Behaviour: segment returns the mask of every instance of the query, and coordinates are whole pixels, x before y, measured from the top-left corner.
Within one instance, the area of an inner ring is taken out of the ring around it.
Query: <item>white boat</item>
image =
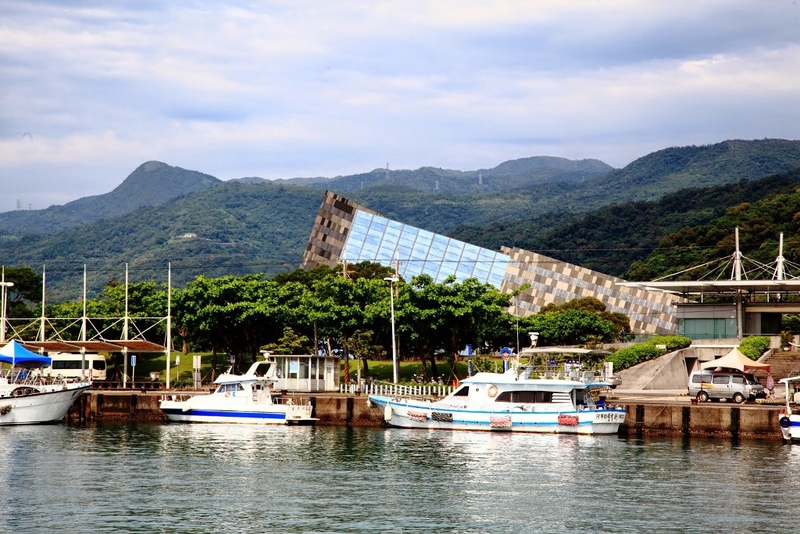
[[[312,417],[313,407],[308,401],[304,403],[276,395],[273,390],[273,385],[277,380],[275,362],[268,360],[262,360],[253,364],[244,375],[233,374],[229,370],[218,377],[214,382],[217,386],[213,393],[192,395],[184,394],[169,394],[162,397],[160,407],[170,421],[197,423],[287,424],[307,423],[316,420]]]
[[[0,363],[10,364],[11,368],[0,377],[0,426],[48,423],[60,422],[64,417],[79,395],[91,386],[89,381],[70,382],[60,378],[49,380],[42,376],[40,369],[51,364],[50,358],[27,350],[13,339],[0,350]]]
[[[452,430],[474,430],[574,434],[615,434],[626,417],[626,408],[607,406],[602,394],[614,387],[614,383],[604,380],[603,373],[581,371],[579,363],[566,363],[558,371],[531,364],[532,357],[539,354],[569,353],[574,354],[589,353],[588,349],[534,348],[522,351],[521,356],[530,356],[528,365],[520,365],[518,359],[512,359],[510,369],[503,373],[481,372],[463,380],[453,392],[440,400],[372,395],[368,397],[368,403],[382,410],[387,425],[395,427]]]
[[[779,423],[781,430],[783,440],[790,443],[800,441],[800,414],[793,410],[792,404],[796,405],[800,398],[800,391],[796,391],[800,386],[800,376],[782,378],[778,381],[785,385],[785,408],[779,412]]]

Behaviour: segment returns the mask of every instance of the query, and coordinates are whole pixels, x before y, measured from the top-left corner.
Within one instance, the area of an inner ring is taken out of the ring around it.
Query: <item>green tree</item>
[[[283,355],[295,355],[308,353],[311,350],[309,345],[310,341],[308,337],[299,335],[290,327],[286,326],[283,330],[283,336],[279,339],[277,343],[271,343],[266,345],[264,349],[274,354]]]
[[[436,354],[440,352],[446,356],[450,365],[451,374],[455,375],[455,363],[459,353],[468,343],[477,349],[494,346],[501,340],[510,337],[510,316],[503,310],[510,305],[511,295],[502,294],[489,284],[483,284],[474,279],[468,279],[460,283],[452,276],[437,284],[428,274],[413,277],[409,285],[400,284],[400,295],[397,301],[397,314],[398,330],[409,348],[430,362],[433,377],[440,377],[436,362]]]
[[[540,310],[540,314],[551,312],[574,310],[582,310],[596,314],[601,318],[608,322],[612,325],[614,332],[612,339],[608,339],[608,336],[604,332],[604,328],[599,330],[593,334],[588,334],[581,343],[590,342],[592,337],[599,338],[600,341],[608,342],[623,339],[625,334],[630,333],[630,320],[626,315],[618,312],[611,312],[607,311],[606,305],[599,300],[593,297],[581,297],[583,298],[574,299],[558,305],[552,303],[545,306]]]
[[[37,307],[41,310],[40,305],[42,294],[42,277],[28,267],[3,267],[3,277],[6,283],[12,283],[14,286],[7,286],[6,296],[8,300],[6,304],[6,317],[13,318],[30,318],[34,316]]]
[[[568,309],[566,310],[554,310],[533,315],[522,319],[526,331],[534,331],[539,333],[538,344],[542,346],[575,345],[596,341],[598,337],[607,343],[616,340],[616,329],[614,324],[602,317],[597,313],[581,309]]]

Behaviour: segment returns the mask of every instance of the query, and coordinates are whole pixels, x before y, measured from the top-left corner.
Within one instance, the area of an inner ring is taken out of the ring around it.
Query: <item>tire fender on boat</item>
[[[387,404],[384,409],[384,420],[388,422],[392,419],[393,413],[392,408],[391,406]]]
[[[784,415],[779,419],[779,423],[782,429],[783,428],[788,428],[791,426],[791,422],[789,418],[789,417]]]
[[[494,398],[498,393],[498,389],[496,385],[490,385],[487,391],[488,396]]]

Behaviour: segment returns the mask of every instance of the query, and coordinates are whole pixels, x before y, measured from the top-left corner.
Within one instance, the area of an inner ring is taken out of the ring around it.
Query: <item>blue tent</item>
[[[45,367],[50,365],[52,360],[51,358],[37,354],[26,349],[20,344],[16,340],[12,340],[0,349],[0,363],[8,363],[15,367],[32,368]]]

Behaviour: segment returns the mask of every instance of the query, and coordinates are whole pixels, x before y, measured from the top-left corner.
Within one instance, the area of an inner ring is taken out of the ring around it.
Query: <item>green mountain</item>
[[[27,234],[52,233],[95,221],[102,220],[129,213],[144,206],[159,206],[179,197],[206,189],[220,182],[218,178],[195,171],[190,171],[155,161],[149,161],[141,165],[128,176],[117,188],[106,194],[81,198],[61,206],[52,206],[46,209],[29,211],[15,211],[0,213],[0,226],[5,232]]]
[[[690,188],[666,195],[656,201],[643,201],[612,204],[586,213],[568,214],[543,214],[512,222],[461,226],[448,233],[452,237],[484,247],[497,250],[503,245],[527,249],[601,272],[633,280],[642,280],[666,274],[652,265],[647,270],[629,271],[634,262],[647,259],[656,249],[665,246],[658,244],[666,234],[704,225],[722,216],[734,207],[751,202],[763,201],[779,193],[794,190],[800,182],[800,167],[791,172],[755,180],[743,180],[737,183],[705,188]],[[676,266],[673,261],[667,262],[660,255],[648,263]],[[774,241],[779,233],[775,232],[770,236]],[[731,230],[725,235],[729,238],[734,234]]]
[[[39,271],[42,264],[46,265],[48,292],[55,300],[78,297],[82,289],[83,265],[87,265],[89,288],[94,292],[112,279],[124,280],[127,262],[130,281],[153,280],[166,284],[168,267],[171,263],[173,284],[179,287],[199,275],[214,276],[260,272],[272,275],[298,268],[321,200],[319,191],[282,184],[253,184],[220,182],[215,186],[193,194],[180,197],[162,206],[140,208],[125,215],[90,223],[52,235],[0,236],[0,264],[11,266],[27,265]]]
[[[800,167],[800,141],[776,139],[764,139],[751,141],[731,140],[711,145],[663,149],[640,158],[623,168],[598,179],[593,186],[593,193],[602,196],[613,195],[615,191],[625,195],[624,200],[653,200],[667,193],[693,187],[707,187],[757,178],[787,172]]]
[[[322,189],[332,189],[361,204],[394,219],[495,249],[502,245],[523,247],[611,274],[623,274],[636,261],[645,261],[665,235],[714,220],[730,207],[759,200],[796,182],[800,161],[800,141],[767,140],[761,141],[729,141],[709,146],[673,148],[655,152],[617,171],[595,160],[571,161],[558,158],[525,158],[480,171],[447,171],[430,167],[407,171],[377,171],[346,177],[270,181],[252,177],[224,182],[207,175],[151,161],[141,166],[111,193],[36,212],[0,213],[0,265],[47,267],[48,299],[75,297],[81,293],[83,265],[87,265],[90,290],[94,291],[113,278],[122,280],[127,262],[132,280],[150,279],[165,283],[167,264],[172,264],[173,282],[177,287],[201,274],[212,276],[258,272],[272,275],[298,267],[322,198]],[[42,235],[42,228],[58,229]]]
[[[678,273],[697,266],[708,264],[720,267],[732,258],[735,249],[735,232],[738,227],[739,249],[743,256],[748,278],[769,278],[774,275],[775,263],[779,253],[779,238],[783,234],[783,253],[785,269],[789,276],[800,276],[800,173],[799,169],[785,176],[792,179],[792,184],[774,189],[771,194],[758,198],[754,196],[732,205],[720,215],[700,225],[682,227],[664,235],[659,241],[657,247],[641,261],[633,262],[626,275],[632,280],[648,280]],[[672,279],[691,279],[713,270],[710,265],[703,271],[696,271]],[[721,273],[730,277],[731,268],[729,264]]]
[[[555,157],[538,156],[508,161],[490,169],[483,169],[472,171],[460,171],[429,167],[425,167],[415,170],[400,170],[376,169],[368,173],[325,179],[291,179],[294,183],[314,188],[347,191],[357,191],[371,188],[400,187],[419,192],[448,194],[452,195],[479,194],[521,188],[532,188],[545,183],[577,183],[608,174],[613,168],[598,160],[590,159],[578,161]]]
[[[654,201],[682,189],[730,184],[786,172],[800,167],[800,141],[764,140],[760,141],[728,141],[714,145],[665,149],[643,157],[620,169],[582,181],[553,181],[495,191],[468,194],[424,193],[409,187],[386,184],[361,190],[331,189],[388,217],[438,232],[449,232],[462,225],[480,226],[503,222],[511,225],[541,215],[548,227],[556,226],[571,214],[589,212],[611,204],[635,201]]]

